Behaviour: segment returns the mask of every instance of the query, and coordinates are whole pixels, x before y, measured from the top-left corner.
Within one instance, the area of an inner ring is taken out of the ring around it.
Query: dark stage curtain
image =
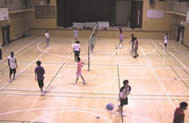
[[[70,0],[57,0],[57,26],[62,26],[67,27],[72,25],[72,20],[71,7],[72,3],[71,5],[72,1]]]
[[[108,21],[111,23],[113,19],[114,15],[114,12],[115,0],[57,0],[57,22],[58,26],[72,26],[70,25],[74,22],[86,22],[103,21]]]

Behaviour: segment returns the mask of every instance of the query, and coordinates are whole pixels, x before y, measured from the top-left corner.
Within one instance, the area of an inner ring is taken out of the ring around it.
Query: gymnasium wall
[[[9,22],[6,20],[4,21],[0,21],[0,39],[0,43],[3,44],[3,39],[2,28],[1,27],[4,25],[8,25]]]
[[[180,20],[176,18],[175,19],[176,15],[166,13],[168,5],[167,1],[163,1],[161,2],[158,0],[154,0],[154,6],[150,6],[149,1],[150,0],[143,0],[143,13],[142,28],[140,29],[135,29],[137,33],[141,33],[139,34],[141,35],[145,34],[145,35],[153,38],[153,36],[160,39],[163,37],[164,33],[168,31],[170,34],[170,38],[173,39],[174,39],[175,33],[174,31],[171,31],[177,23]],[[49,17],[40,18],[36,17],[35,12],[34,10],[32,18],[32,29],[42,29],[43,31],[46,29],[57,29],[57,22],[56,17],[47,18]],[[163,18],[155,18],[157,19],[147,17],[147,13],[149,9],[154,10],[162,10],[164,11],[164,15]],[[55,7],[56,9],[56,0],[50,0],[50,4],[48,5],[51,7]],[[156,31],[158,36],[154,35],[155,33]],[[33,2],[37,1],[38,0],[33,0]],[[151,30],[154,33],[150,33]],[[112,33],[111,31],[110,34]],[[147,34],[145,33],[149,33]],[[146,38],[148,38],[147,36]]]
[[[174,17],[174,15],[171,15],[166,13],[168,5],[167,1],[163,1],[161,2],[158,0],[154,0],[154,6],[150,6],[149,1],[150,0],[144,0],[143,7],[143,28],[141,29],[145,30],[160,31],[168,31],[170,29],[170,25],[175,23],[176,20],[172,17]],[[153,18],[147,17],[147,12],[150,10],[163,10],[164,14],[165,15],[161,18]]]
[[[32,16],[32,28],[37,29],[56,29],[57,27],[57,22],[56,17],[36,17],[35,12],[35,8]],[[56,0],[50,0],[50,4],[47,6],[51,7],[55,7],[56,9]],[[32,0],[33,4],[32,2],[34,9],[37,5],[35,2],[39,0]]]
[[[3,42],[2,31],[2,30],[0,28],[0,44],[4,43]]]
[[[189,48],[189,24],[186,24],[184,36],[184,44],[188,46]]]
[[[23,12],[10,12],[9,15],[10,22],[9,20],[10,26],[10,40],[15,40],[19,38],[29,34],[31,26],[32,21],[31,20],[32,12],[30,11],[27,11]]]

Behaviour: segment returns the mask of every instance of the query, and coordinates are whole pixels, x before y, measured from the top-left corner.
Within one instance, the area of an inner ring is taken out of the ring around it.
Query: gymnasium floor
[[[130,39],[126,39],[123,49],[117,50],[115,48],[118,43],[118,39],[114,38],[107,38],[97,37],[94,52],[91,56],[91,70],[88,71],[87,61],[88,55],[87,51],[88,45],[88,36],[79,38],[81,45],[81,58],[85,63],[83,70],[83,74],[87,82],[87,85],[83,85],[80,78],[78,85],[73,85],[75,80],[76,64],[73,59],[72,44],[73,37],[69,36],[66,37],[62,36],[54,37],[52,36],[50,40],[50,46],[46,47],[43,37],[32,36],[18,40],[12,43],[7,47],[3,49],[4,60],[0,62],[0,122],[5,123],[24,123],[31,122],[54,123],[122,123],[122,119],[119,113],[115,111],[118,104],[118,93],[124,79],[128,79],[132,88],[129,98],[129,104],[124,107],[124,113],[127,117],[123,117],[124,123],[171,123],[173,118],[174,111],[181,101],[185,101],[189,102],[189,50],[175,41],[169,41],[167,53],[164,49],[162,40],[139,39],[139,57],[135,59],[131,57],[131,46]],[[40,92],[37,83],[34,78],[35,61],[40,60],[46,71],[45,78],[45,82],[46,96],[40,96]],[[9,72],[6,58],[10,52],[14,50],[18,65],[16,80],[10,83],[8,79]],[[114,103],[114,111],[112,112],[106,111],[105,106],[109,103]],[[189,110],[186,110],[185,123],[189,122]]]

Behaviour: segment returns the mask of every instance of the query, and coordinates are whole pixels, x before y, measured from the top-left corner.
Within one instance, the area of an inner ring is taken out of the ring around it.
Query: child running
[[[80,59],[80,57],[78,57],[77,60],[78,64],[77,62],[77,69],[76,76],[76,80],[74,84],[74,85],[77,84],[79,78],[80,76],[83,81],[84,86],[86,83],[84,78],[82,74],[82,68],[84,64]]]

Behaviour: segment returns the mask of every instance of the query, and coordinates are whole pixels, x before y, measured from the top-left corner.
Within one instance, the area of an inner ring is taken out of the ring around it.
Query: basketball
[[[112,111],[114,109],[114,105],[110,103],[109,102],[106,106],[106,108],[108,111]]]

